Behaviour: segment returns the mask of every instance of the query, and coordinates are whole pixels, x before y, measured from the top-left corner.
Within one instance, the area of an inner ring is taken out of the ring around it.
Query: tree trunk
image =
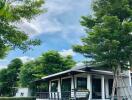
[[[122,97],[120,93],[121,91],[121,86],[122,88],[121,83],[121,76],[122,78],[121,73],[121,66],[119,64],[117,71],[117,88],[116,86],[117,90],[117,100],[122,100]]]
[[[122,97],[120,95],[120,89],[121,85],[120,84],[121,70],[121,66],[118,65],[118,67],[115,71],[114,74],[114,78],[112,91],[112,95],[111,100],[114,100],[115,94],[115,89],[117,92],[117,100],[122,100]]]

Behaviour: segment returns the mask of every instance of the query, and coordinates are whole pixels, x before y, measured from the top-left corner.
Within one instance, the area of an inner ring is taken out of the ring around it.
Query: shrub
[[[0,97],[0,100],[36,100],[36,98],[34,97]]]

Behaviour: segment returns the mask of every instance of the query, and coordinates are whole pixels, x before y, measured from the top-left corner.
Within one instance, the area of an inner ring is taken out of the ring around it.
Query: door
[[[71,96],[71,78],[66,78],[68,79],[62,79],[61,90],[62,99],[65,100],[69,99]]]
[[[93,78],[92,81],[92,98],[95,99],[101,99],[101,79],[95,78]]]

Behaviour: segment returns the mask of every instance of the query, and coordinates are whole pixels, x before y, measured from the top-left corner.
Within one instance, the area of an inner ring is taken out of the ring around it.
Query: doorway
[[[95,99],[101,99],[101,79],[95,78],[93,78],[92,81],[92,98]]]
[[[71,78],[66,78],[68,79],[62,79],[61,88],[61,95],[63,99],[64,100],[66,100],[70,98],[71,96]]]

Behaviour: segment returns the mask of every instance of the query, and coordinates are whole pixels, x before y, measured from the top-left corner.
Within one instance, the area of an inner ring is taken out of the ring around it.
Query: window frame
[[[78,90],[87,90],[87,78],[86,77],[77,77],[77,88]],[[81,83],[80,82],[83,82],[83,84]],[[79,81],[81,81],[79,82]]]
[[[52,81],[51,82],[51,92],[58,92],[58,80],[54,80]],[[53,84],[52,86],[53,83],[57,84],[56,87],[53,88]]]

